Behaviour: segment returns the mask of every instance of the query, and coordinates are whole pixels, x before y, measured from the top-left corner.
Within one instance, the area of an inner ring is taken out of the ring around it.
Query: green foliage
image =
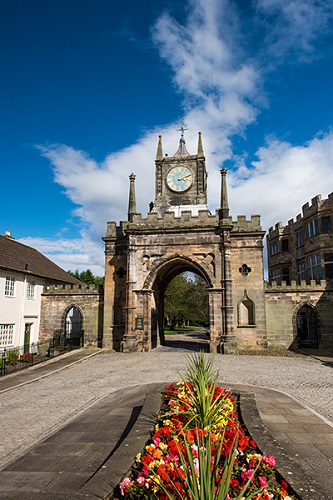
[[[176,326],[183,326],[187,320],[192,324],[209,324],[208,294],[206,282],[200,276],[184,273],[175,277],[168,286],[165,293],[165,300],[164,304],[165,314],[173,330]]]
[[[94,276],[91,270],[87,268],[87,270],[79,272],[79,270],[76,270],[73,272],[69,270],[68,274],[77,278],[83,282],[89,285],[100,285],[104,286],[104,279],[106,278],[102,277]]]
[[[166,495],[169,500],[179,499],[180,500],[200,500],[204,498],[206,500],[226,500],[230,498],[229,493],[230,482],[235,465],[237,453],[237,438],[234,439],[221,471],[219,466],[222,453],[223,441],[223,435],[217,446],[216,452],[212,453],[212,446],[211,435],[209,432],[207,436],[201,436],[197,435],[197,461],[194,459],[191,446],[185,438],[184,442],[186,449],[186,457],[181,451],[179,454],[180,462],[184,475],[179,475],[178,480],[182,487],[181,493],[174,481],[170,480],[170,482],[173,487],[172,491],[168,490],[162,482],[158,481],[157,486]],[[251,493],[248,493],[252,478],[257,470],[255,470],[241,491],[233,500],[249,500],[259,493],[259,489]]]
[[[210,427],[211,428],[215,427],[220,424],[221,414],[227,409],[225,394],[221,392],[216,398],[215,394],[219,373],[218,371],[213,371],[213,356],[206,357],[205,353],[201,351],[187,358],[188,362],[187,366],[187,370],[182,378],[184,383],[189,384],[187,395],[190,409],[185,412],[189,418],[187,426],[194,427],[199,427],[203,429]]]
[[[6,355],[6,362],[14,365],[17,361],[19,357],[19,353],[17,349],[13,349],[13,350],[8,351]]]

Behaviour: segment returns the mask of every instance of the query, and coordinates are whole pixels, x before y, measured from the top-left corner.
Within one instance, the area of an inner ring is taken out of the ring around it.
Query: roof
[[[0,236],[0,268],[41,277],[53,282],[59,283],[82,284],[82,282],[69,274],[34,248],[28,246],[18,242],[13,238],[9,236]]]

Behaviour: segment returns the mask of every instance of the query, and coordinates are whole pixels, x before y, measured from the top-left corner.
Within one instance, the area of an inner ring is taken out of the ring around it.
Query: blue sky
[[[102,237],[105,233],[107,220],[126,220],[129,174],[136,172],[137,209],[145,214],[154,195],[154,164],[158,135],[162,134],[165,153],[174,154],[179,142],[179,116],[184,117],[189,129],[186,133],[187,149],[195,154],[197,134],[201,130],[207,162],[209,207],[213,210],[219,205],[219,168],[227,166],[231,215],[261,213],[264,230],[279,221],[285,223],[300,212],[302,205],[319,193],[325,198],[333,189],[333,0],[195,0],[191,1],[161,0],[65,0],[3,0],[0,4],[0,68],[2,197],[1,234],[9,229],[14,237],[40,250],[65,269],[90,269],[102,276],[104,259]]]

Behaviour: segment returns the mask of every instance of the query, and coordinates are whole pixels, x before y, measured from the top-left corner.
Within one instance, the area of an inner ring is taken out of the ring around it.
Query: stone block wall
[[[307,304],[312,306],[318,317],[318,335],[319,347],[326,347],[333,348],[333,292],[332,283],[324,281],[317,283],[313,281],[309,284],[303,281],[299,286],[293,280],[289,286],[284,282],[278,287],[274,281],[272,284],[266,284],[265,290],[267,337],[268,347],[273,348],[284,348],[297,347],[296,334],[296,318],[297,312],[302,306]]]
[[[65,332],[65,320],[67,312],[74,306],[82,313],[82,326],[84,333],[84,345],[90,345],[101,346],[103,331],[103,288],[84,284],[80,285],[60,285],[47,287],[42,295],[40,333],[40,340],[52,337],[56,333]]]

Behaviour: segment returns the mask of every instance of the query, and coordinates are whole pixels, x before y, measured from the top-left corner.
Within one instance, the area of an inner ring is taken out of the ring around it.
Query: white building
[[[77,284],[82,283],[70,275],[36,250],[18,242],[7,231],[4,236],[0,236],[0,349],[12,347],[19,347],[24,348],[24,352],[28,351],[28,346],[38,341],[40,320],[41,302],[41,296],[45,286],[53,284]]]

